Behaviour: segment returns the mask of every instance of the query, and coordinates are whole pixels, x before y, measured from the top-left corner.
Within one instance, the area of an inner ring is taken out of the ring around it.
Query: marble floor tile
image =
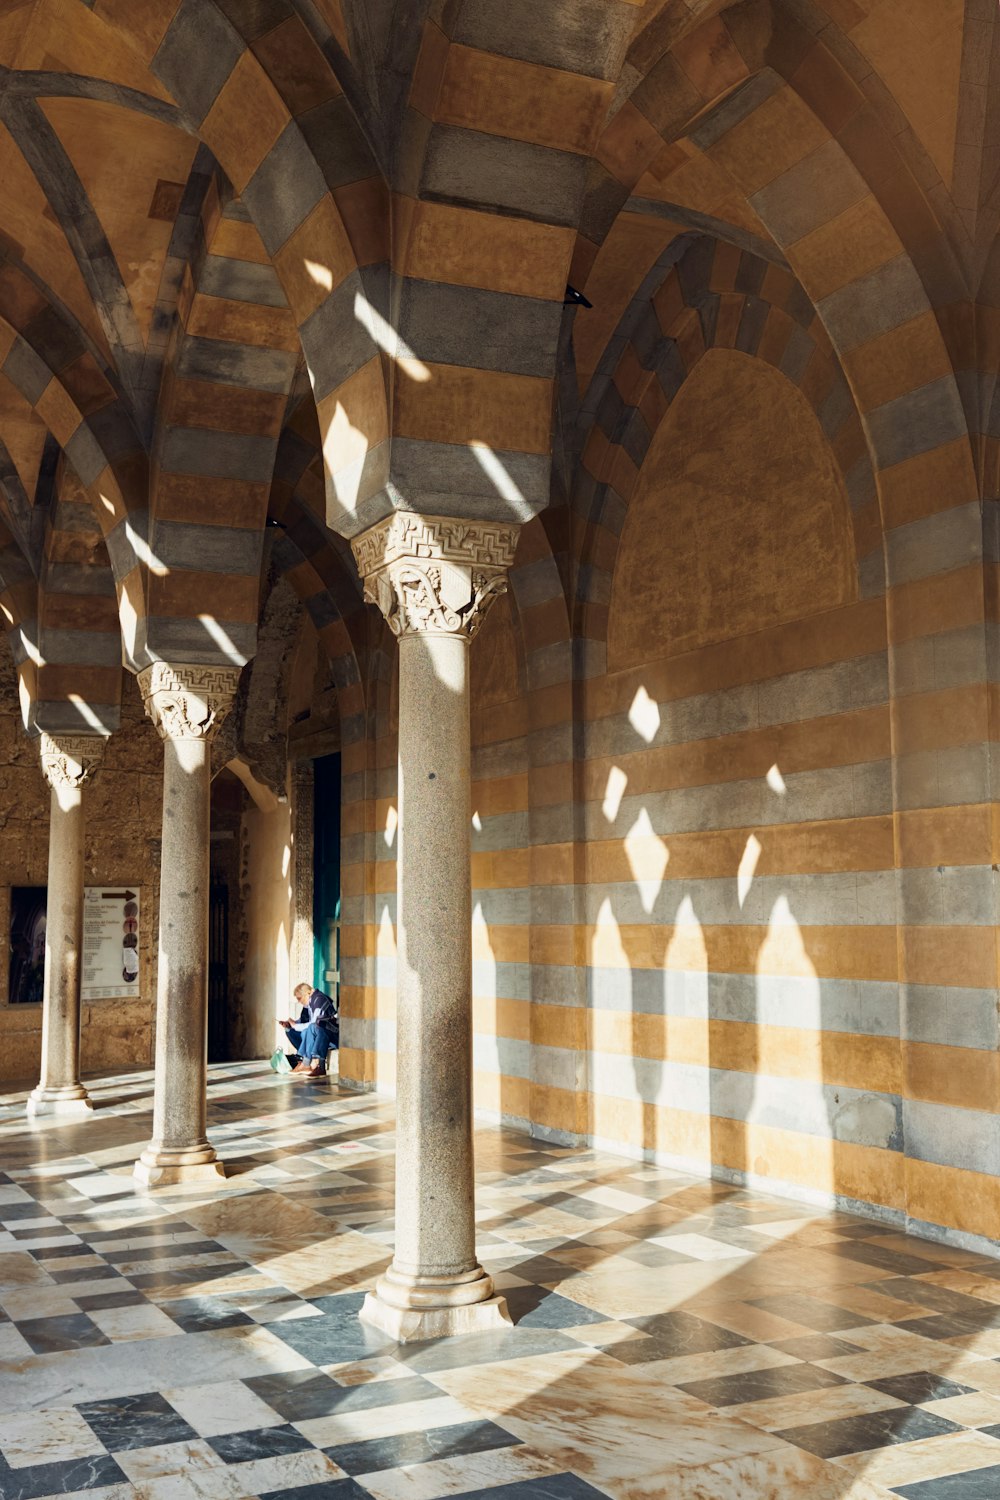
[[[817,1392],[809,1392],[753,1402],[747,1407],[731,1407],[729,1413],[771,1432],[822,1422],[833,1422],[843,1418],[888,1410],[903,1405],[893,1398],[867,1385],[845,1384]]]
[[[969,1428],[993,1427],[1000,1423],[1000,1397],[979,1390],[968,1395],[928,1401],[924,1405],[928,1411]]]
[[[973,1393],[973,1388],[963,1385],[940,1374],[927,1371],[917,1371],[908,1374],[872,1381],[873,1387],[907,1404],[927,1407],[933,1403],[939,1403],[948,1397],[960,1397]]]
[[[209,1439],[209,1446],[226,1464],[234,1464],[306,1451],[312,1447],[308,1440],[294,1427],[286,1423],[278,1425],[247,1429],[215,1436]]]
[[[327,1449],[356,1442],[389,1437],[467,1422],[477,1414],[474,1407],[443,1393],[434,1399],[349,1410],[346,1403],[329,1415],[297,1421],[293,1424],[316,1446]]]
[[[643,1362],[643,1373],[647,1379],[678,1387],[688,1382],[743,1374],[753,1371],[764,1371],[781,1366],[797,1366],[798,1362],[788,1355],[766,1345],[746,1343],[732,1348]],[[613,1345],[608,1347],[607,1352],[620,1359],[619,1351]]]
[[[460,1494],[488,1492],[504,1484],[530,1484],[560,1472],[552,1460],[536,1453],[526,1445],[518,1444],[458,1457],[438,1458],[392,1470],[383,1470],[357,1475],[359,1484],[376,1500],[438,1500]]]
[[[183,1331],[173,1319],[169,1317],[160,1309],[147,1303],[101,1308],[91,1308],[89,1314],[96,1326],[113,1342],[180,1336]]]
[[[596,1321],[564,1328],[563,1332],[576,1342],[597,1348],[602,1348],[627,1341],[647,1337],[632,1325],[614,1320],[603,1320],[598,1313]]]
[[[651,1386],[638,1368],[612,1375],[615,1366],[607,1354],[586,1360],[555,1355],[492,1367],[483,1381],[479,1371],[455,1370],[436,1376],[434,1381],[484,1417],[488,1409],[504,1427],[534,1447],[601,1486],[607,1476],[623,1477],[643,1472],[710,1463],[729,1454],[747,1454],[782,1445],[778,1439],[712,1409],[675,1388]]]
[[[718,1463],[673,1471],[668,1476],[652,1475],[638,1481],[628,1480],[623,1485],[610,1480],[604,1487],[613,1500],[892,1500],[890,1491],[860,1478],[846,1477],[812,1456],[793,1449],[774,1449],[765,1453],[723,1460]]]
[[[41,1500],[73,1493],[99,1500],[595,1500],[949,1500],[1000,1500],[1000,1259],[915,1239],[897,1229],[586,1149],[555,1147],[496,1127],[477,1129],[479,1251],[507,1297],[513,1328],[402,1348],[357,1321],[364,1294],[387,1263],[393,1238],[392,1102],[340,1092],[333,1081],[309,1096],[249,1063],[211,1068],[209,1136],[235,1169],[223,1183],[139,1192],[130,1166],[149,1133],[150,1074],[140,1072],[94,1082],[99,1109],[93,1121],[29,1131],[17,1096],[0,1097],[0,1317],[0,1500]]]
[[[749,1303],[736,1300],[717,1301],[710,1298],[693,1300],[690,1309],[705,1320],[754,1342],[767,1343],[809,1334],[809,1330],[793,1320],[780,1317],[771,1312]]]
[[[964,1432],[945,1436],[929,1437],[923,1440],[886,1447],[878,1452],[843,1456],[836,1460],[836,1467],[894,1490],[900,1486],[971,1471],[1000,1468],[1000,1443],[978,1432]]]
[[[306,1486],[316,1486],[347,1477],[325,1454],[312,1447],[301,1452],[257,1459],[249,1462],[235,1464],[227,1468],[227,1478],[236,1485],[236,1493],[242,1496],[257,1496],[278,1490],[296,1490]]]
[[[381,1437],[368,1438],[324,1448],[327,1456],[346,1473],[354,1476],[416,1465],[437,1459],[462,1456],[518,1445],[520,1440],[497,1424],[489,1421],[469,1421]]]
[[[852,1343],[845,1338],[819,1334],[811,1334],[775,1341],[770,1347],[792,1358],[817,1362],[839,1358],[864,1352],[861,1345]]]
[[[282,1425],[284,1418],[257,1395],[241,1380],[230,1380],[204,1385],[191,1385],[167,1389],[163,1394],[173,1409],[203,1438],[210,1438],[216,1435]]]
[[[992,1500],[1000,1491],[1000,1466],[903,1485],[892,1492],[896,1496],[901,1496],[905,1500]]]
[[[521,1288],[508,1288],[506,1292],[508,1310],[513,1321],[519,1327],[532,1327],[562,1329],[603,1322],[601,1314],[566,1297],[531,1285]]]
[[[342,1364],[333,1364],[323,1367],[324,1373],[329,1374],[336,1383],[345,1386],[349,1386],[409,1378],[411,1374],[404,1364],[390,1356],[376,1357],[366,1361]]]
[[[598,1490],[574,1473],[564,1472],[525,1481],[519,1480],[484,1489],[463,1492],[455,1500],[479,1500],[486,1495],[492,1500],[605,1500],[607,1491]]]
[[[720,1409],[776,1398],[815,1392],[845,1384],[844,1379],[818,1366],[800,1362],[710,1377],[690,1382],[676,1382],[680,1388],[701,1401]]]
[[[0,1323],[0,1362],[7,1361],[16,1362],[33,1352],[31,1347],[20,1333],[14,1324],[8,1322]]]
[[[104,1455],[50,1462],[18,1468],[0,1462],[0,1480],[4,1500],[41,1500],[50,1496],[80,1493],[90,1496],[95,1492],[108,1494],[120,1500],[125,1496],[132,1500],[132,1492],[120,1467],[111,1455]]]
[[[137,1485],[174,1474],[188,1474],[213,1473],[224,1468],[224,1463],[208,1443],[193,1436],[190,1440],[171,1441],[167,1439],[147,1446],[140,1444],[124,1447],[117,1452],[117,1460],[128,1479]]]
[[[751,1252],[743,1250],[707,1235],[692,1233],[679,1233],[671,1236],[654,1236],[649,1242],[663,1247],[700,1261],[725,1260],[745,1260]]]
[[[138,1395],[113,1398],[102,1401],[80,1403],[76,1409],[108,1450],[113,1452],[126,1449],[142,1449],[161,1444],[184,1443],[198,1435],[158,1391]]]
[[[8,1464],[15,1469],[103,1455],[108,1451],[100,1438],[74,1407],[62,1407],[0,1416],[0,1451]]]
[[[44,1354],[94,1346],[109,1343],[108,1338],[87,1314],[80,1312],[70,1314],[28,1319],[17,1323],[16,1328],[35,1354]]]
[[[49,1405],[63,1396],[68,1385],[100,1399],[118,1394],[137,1394],[155,1385],[160,1389],[183,1383],[185,1376],[195,1369],[203,1380],[249,1377],[266,1372],[307,1368],[308,1361],[255,1325],[250,1328],[227,1329],[204,1335],[188,1335],[186,1340],[172,1338],[140,1343],[111,1344],[99,1350],[90,1348],[72,1350],[55,1360],[0,1361],[0,1385],[12,1410]],[[20,1375],[30,1375],[29,1381],[16,1381]]]
[[[955,1424],[950,1424],[945,1419],[909,1406],[897,1405],[885,1410],[818,1422],[780,1431],[780,1435],[787,1441],[821,1457],[833,1459],[895,1445],[944,1436],[958,1430]]]

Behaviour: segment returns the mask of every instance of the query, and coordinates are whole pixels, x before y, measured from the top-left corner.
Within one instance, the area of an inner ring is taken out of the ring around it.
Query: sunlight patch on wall
[[[118,589],[119,616],[125,650],[128,656],[134,656],[138,631],[138,613],[129,594],[128,579]]]
[[[669,851],[665,842],[655,833],[647,810],[643,807],[624,840],[624,847],[639,894],[643,910],[648,914],[652,913],[660,893],[669,859]]]
[[[472,917],[472,952],[474,965],[480,966],[487,963],[490,976],[490,992],[495,995],[497,986],[496,977],[496,955],[491,939],[489,925],[483,912],[481,902],[477,900]]]
[[[127,542],[134,553],[138,561],[146,566],[149,571],[159,577],[167,577],[171,569],[159,559],[146,540],[133,526],[130,520],[126,519],[124,523],[124,530]]]
[[[473,997],[475,1045],[477,1052],[477,1066],[490,1073],[500,1075],[504,1071],[500,1055],[500,1041],[498,1036],[497,969],[495,952],[490,938],[489,927],[482,909],[481,901],[476,900],[472,915],[472,945],[474,957]],[[485,1050],[489,1055],[489,1066],[485,1066],[487,1059],[483,1057],[483,1043],[485,1039]]]
[[[708,1057],[708,954],[702,925],[697,915],[690,895],[685,895],[679,905],[664,961],[666,992],[670,1002],[670,1010],[704,1023],[703,1047],[704,1055]]]
[[[747,1170],[758,1176],[782,1176],[787,1169],[775,1159],[785,1151],[782,1139],[789,1129],[806,1129],[813,1138],[809,1155],[810,1188],[824,1192],[835,1190],[835,1169],[832,1146],[833,1128],[823,1090],[821,984],[787,897],[782,894],[773,903],[766,937],[759,951],[756,964],[757,1018],[779,1011],[789,976],[796,977],[796,1056],[792,1064],[787,1035],[759,1020],[752,1096],[746,1115],[745,1151]],[[795,1114],[790,1114],[788,1075],[790,1066],[797,1077]]]
[[[98,716],[78,693],[69,693],[68,700],[73,706],[87,725],[98,733],[106,733],[104,726]]]
[[[362,293],[357,293],[354,302],[354,313],[357,320],[369,333],[380,349],[391,358],[407,377],[422,384],[431,379],[430,371],[392,326]]]
[[[753,833],[748,838],[737,872],[737,884],[738,904],[742,910],[749,893],[763,846]]]
[[[475,458],[502,498],[512,504],[523,508],[525,504],[523,493],[499,458],[487,444],[478,440],[471,440],[468,445]]]
[[[608,823],[613,824],[617,818],[622,798],[628,783],[628,778],[625,772],[617,766],[613,766],[609,773],[602,809],[603,814]]]
[[[383,906],[379,922],[376,943],[376,958],[383,957],[396,957],[396,944],[394,928],[387,904]]]
[[[602,902],[597,914],[591,940],[591,963],[598,967],[630,968],[630,961],[621,940],[618,922],[614,915],[610,899],[606,897]]]
[[[787,786],[777,764],[773,764],[766,774],[766,780],[769,787],[778,795],[785,795],[787,792]]]
[[[228,661],[235,665],[243,665],[246,660],[245,654],[239,649],[219,622],[212,615],[200,614],[198,619],[214,643],[225,656]]]
[[[338,400],[323,440],[323,453],[326,469],[338,501],[346,510],[355,510],[361,484],[364,459],[368,452],[369,444],[366,434],[353,425],[343,404]]]
[[[674,919],[673,929],[667,948],[664,963],[665,969],[671,974],[675,971],[683,972],[686,980],[692,974],[705,978],[707,995],[708,954],[702,924],[696,913],[692,898],[686,894],[681,901]]]
[[[391,848],[395,841],[398,825],[398,814],[395,806],[390,806],[387,811],[386,818],[386,823],[383,835],[386,846]]]
[[[311,279],[318,285],[328,292],[332,291],[333,285],[333,274],[331,269],[308,258],[304,258],[304,266]]]
[[[627,717],[633,728],[647,744],[651,744],[659,730],[661,722],[661,717],[658,705],[652,700],[644,686],[640,686],[635,695]]]

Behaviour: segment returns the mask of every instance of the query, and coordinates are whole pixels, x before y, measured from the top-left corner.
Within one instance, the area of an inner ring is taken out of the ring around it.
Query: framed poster
[[[140,993],[139,964],[140,918],[140,890],[123,887],[84,887],[83,946],[81,981],[81,1000],[128,997],[138,998]]]
[[[10,1004],[28,1004],[41,1003],[43,998],[47,887],[13,886],[10,892],[10,954],[8,999]]]

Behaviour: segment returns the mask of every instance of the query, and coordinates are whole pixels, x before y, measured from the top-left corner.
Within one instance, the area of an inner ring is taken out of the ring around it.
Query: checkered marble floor
[[[137,1193],[130,1168],[150,1129],[151,1076],[133,1073],[95,1085],[92,1120],[27,1126],[21,1094],[0,1096],[0,1500],[79,1494],[94,1500],[428,1500],[485,1495],[497,1500],[882,1500],[997,1500],[1000,1495],[1000,1261],[917,1240],[842,1214],[828,1214],[597,1152],[553,1148],[513,1133],[487,1128],[477,1134],[479,1253],[509,1300],[512,1330],[398,1347],[356,1320],[363,1294],[388,1261],[392,1239],[393,1112],[391,1103],[265,1074],[253,1063],[211,1069],[211,1136],[232,1175],[217,1188]]]

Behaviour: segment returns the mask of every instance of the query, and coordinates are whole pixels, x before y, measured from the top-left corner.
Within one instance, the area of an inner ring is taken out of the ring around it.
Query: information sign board
[[[122,885],[118,887],[84,887],[83,958],[81,981],[81,999],[88,1000],[139,996],[140,889]]]

